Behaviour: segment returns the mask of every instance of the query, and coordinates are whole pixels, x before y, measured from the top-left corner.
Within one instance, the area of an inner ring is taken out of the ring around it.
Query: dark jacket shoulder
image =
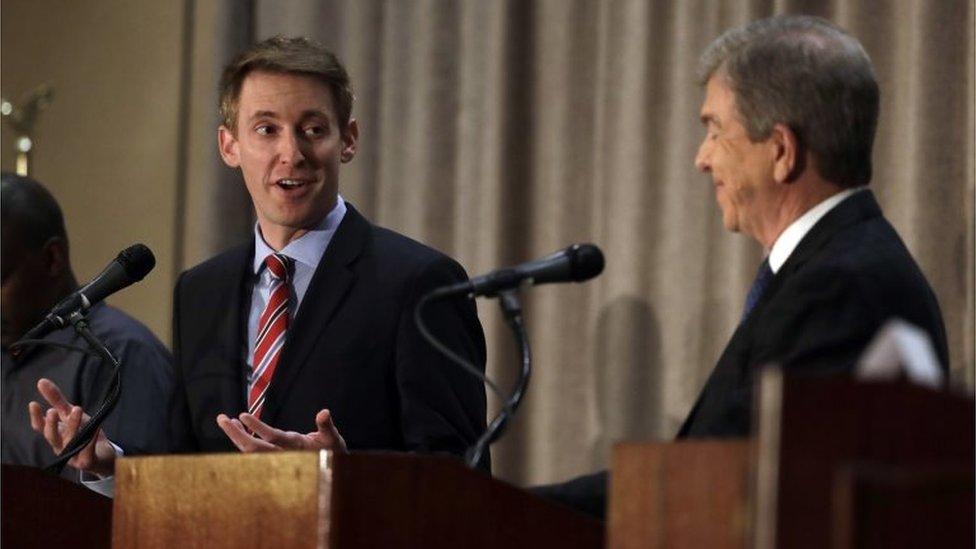
[[[253,255],[254,243],[252,238],[220,253],[192,267],[181,273],[180,278],[189,281],[200,279],[211,279],[215,277],[230,276],[239,273],[247,264]]]

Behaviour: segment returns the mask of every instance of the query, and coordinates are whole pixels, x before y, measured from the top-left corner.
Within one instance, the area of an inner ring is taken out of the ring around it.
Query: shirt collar
[[[347,210],[343,197],[337,195],[336,205],[315,227],[297,239],[292,241],[277,253],[281,253],[314,270],[323,256],[330,241],[343,218]],[[253,273],[258,274],[264,265],[265,258],[270,254],[277,252],[265,242],[261,233],[259,224],[255,223],[255,250],[253,262]]]
[[[867,189],[863,187],[841,191],[827,198],[809,210],[787,227],[775,242],[769,253],[768,262],[773,273],[777,273],[803,238],[823,216],[845,199],[854,194]]]

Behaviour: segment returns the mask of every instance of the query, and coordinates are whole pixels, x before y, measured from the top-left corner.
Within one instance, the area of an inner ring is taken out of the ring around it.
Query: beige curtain
[[[702,95],[693,78],[697,55],[725,28],[777,12],[824,15],[859,36],[874,61],[883,96],[873,189],[938,293],[949,332],[954,382],[973,387],[974,241],[973,5],[971,1],[816,1],[802,2],[526,0],[291,1],[197,3],[188,149],[188,181],[220,181],[186,189],[183,265],[193,264],[250,230],[250,211],[234,175],[218,165],[213,147],[215,70],[243,40],[279,34],[312,36],[333,48],[348,65],[358,94],[354,112],[363,129],[360,154],[342,173],[342,193],[374,220],[453,254],[474,274],[540,256],[575,242],[592,241],[604,250],[608,264],[603,276],[587,284],[535,287],[524,296],[536,367],[528,395],[507,436],[493,450],[496,475],[521,484],[549,482],[605,466],[614,440],[672,438],[733,330],[761,253],[754,241],[724,232],[708,179],[695,171],[691,162],[702,134],[696,118]],[[478,304],[489,344],[489,373],[509,385],[518,366],[514,348],[491,300]]]

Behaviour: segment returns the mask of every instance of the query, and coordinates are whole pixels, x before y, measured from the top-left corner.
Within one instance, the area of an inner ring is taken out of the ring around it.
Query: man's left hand
[[[217,424],[241,452],[254,452],[280,450],[330,450],[342,453],[347,451],[345,443],[332,420],[330,410],[324,409],[317,414],[315,419],[317,430],[306,434],[273,428],[249,413],[241,413],[236,420],[223,414],[217,415]]]

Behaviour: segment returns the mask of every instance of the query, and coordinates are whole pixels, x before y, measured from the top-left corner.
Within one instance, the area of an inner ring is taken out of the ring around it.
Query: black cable
[[[46,467],[45,471],[58,475],[67,462],[89,444],[97,433],[104,419],[114,408],[118,401],[121,390],[120,364],[90,330],[81,312],[74,312],[69,319],[78,334],[82,336],[103,360],[109,364],[113,370],[112,380],[100,405],[97,410],[69,442],[59,455],[56,460]]]
[[[475,469],[480,461],[484,452],[488,446],[500,437],[506,428],[511,417],[513,417],[525,393],[531,374],[531,351],[521,312],[521,305],[518,298],[517,288],[499,292],[499,304],[504,314],[505,319],[515,335],[520,351],[522,365],[516,387],[486,431],[472,447],[466,452],[466,459],[468,466]]]
[[[8,350],[12,353],[22,353],[24,348],[32,346],[47,346],[60,348],[79,352],[95,356],[99,356],[99,354],[93,350],[69,344],[45,340],[46,339],[29,339],[25,340],[20,340],[10,346]]]
[[[450,350],[434,336],[428,330],[422,318],[422,310],[431,299],[439,298],[438,291],[434,290],[422,296],[414,310],[414,320],[421,334],[433,347],[468,373],[485,383],[496,395],[501,400],[505,401],[505,396],[498,386],[476,367],[464,358]]]
[[[500,437],[524,396],[531,372],[531,352],[521,313],[521,307],[516,289],[499,292],[500,302],[506,322],[512,329],[518,343],[522,360],[522,368],[514,390],[507,398],[496,384],[467,360],[453,352],[430,333],[423,321],[422,311],[429,301],[446,297],[438,288],[421,297],[414,311],[414,320],[422,336],[436,349],[464,370],[485,383],[503,403],[502,408],[476,443],[467,450],[465,460],[470,467],[476,468],[488,446]]]

